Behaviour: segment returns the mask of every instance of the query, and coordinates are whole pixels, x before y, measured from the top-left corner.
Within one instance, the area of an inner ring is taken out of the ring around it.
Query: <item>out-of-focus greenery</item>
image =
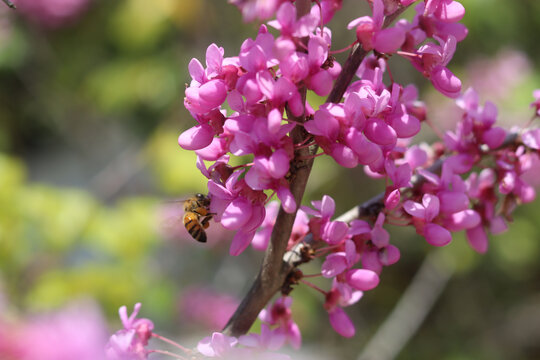
[[[45,29],[0,4],[0,209],[0,282],[9,302],[21,312],[47,311],[80,297],[96,298],[113,324],[118,327],[117,307],[143,301],[143,315],[155,320],[157,328],[186,335],[200,328],[184,323],[177,307],[185,286],[202,283],[240,297],[256,272],[260,256],[249,250],[237,259],[226,256],[230,236],[214,225],[209,229],[211,247],[195,243],[177,222],[179,203],[164,220],[164,201],[206,190],[205,178],[196,170],[194,154],[179,149],[175,138],[194,123],[183,107],[183,86],[190,81],[186,66],[193,56],[204,62],[206,47],[213,42],[226,48],[226,57],[236,54],[243,39],[255,35],[258,25],[242,23],[239,12],[224,1],[144,0],[94,0],[77,21],[56,29]],[[540,234],[537,223],[540,216],[540,201],[519,209],[508,233],[493,238],[487,255],[476,255],[459,235],[447,249],[445,260],[455,265],[458,271],[435,308],[400,359],[535,359],[540,357],[539,332],[530,324],[540,320],[538,313],[523,316],[529,308],[540,307],[539,278]],[[451,70],[466,77],[472,60],[495,58],[504,49],[520,50],[528,59],[526,77],[510,87],[508,92],[494,96],[506,106],[499,111],[516,124],[526,123],[532,88],[539,87],[540,49],[535,35],[540,33],[540,1],[462,0],[468,11],[464,19],[471,33],[459,47]],[[328,347],[342,358],[354,358],[368,338],[389,313],[430,248],[411,230],[394,229],[391,240],[403,251],[400,262],[384,271],[379,289],[367,293],[359,305],[347,310],[358,326],[357,340],[341,339],[330,329],[320,296],[307,287],[293,291],[295,316],[304,332],[306,346]],[[339,213],[376,194],[384,185],[367,181],[361,168],[350,171],[339,168],[331,159],[317,159],[305,203],[329,193],[336,199]],[[356,1],[345,1],[345,10],[331,22],[336,49],[349,45],[355,34],[343,28],[349,21],[364,14]],[[390,59],[393,75],[401,81],[416,81],[433,108],[441,107],[441,96],[428,91],[428,82],[416,73],[404,60]],[[173,219],[172,231],[164,236],[163,223]],[[320,271],[319,264],[310,264],[305,273]]]

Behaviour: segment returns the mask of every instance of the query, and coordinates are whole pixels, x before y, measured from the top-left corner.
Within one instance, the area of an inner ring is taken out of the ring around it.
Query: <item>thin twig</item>
[[[418,329],[447,285],[454,272],[454,266],[440,260],[442,249],[438,249],[429,253],[391,313],[370,340],[359,356],[357,360],[391,360],[395,358]]]
[[[16,7],[14,3],[9,0],[2,0],[9,8],[16,9]]]

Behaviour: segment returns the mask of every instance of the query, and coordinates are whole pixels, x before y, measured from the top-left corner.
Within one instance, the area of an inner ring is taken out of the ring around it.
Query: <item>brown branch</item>
[[[16,7],[14,3],[13,3],[9,0],[2,0],[7,6],[13,9],[16,9]]]

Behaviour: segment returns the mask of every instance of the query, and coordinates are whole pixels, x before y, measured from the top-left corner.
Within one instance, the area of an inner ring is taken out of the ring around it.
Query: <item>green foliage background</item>
[[[120,305],[143,301],[143,315],[154,319],[158,328],[188,342],[193,331],[200,332],[205,328],[184,322],[177,305],[185,287],[200,283],[240,297],[257,271],[260,255],[250,251],[232,260],[226,254],[230,235],[215,229],[213,245],[205,247],[191,241],[179,222],[164,226],[175,228],[175,236],[164,236],[163,201],[206,190],[205,178],[196,170],[194,154],[179,149],[175,138],[194,123],[183,107],[183,84],[190,82],[187,65],[192,56],[204,61],[205,47],[213,42],[226,48],[226,56],[235,54],[244,38],[254,36],[258,25],[242,23],[238,10],[222,1],[144,0],[95,0],[78,22],[53,30],[42,29],[16,12],[3,9],[0,15],[6,22],[0,46],[0,284],[13,312],[21,314],[53,310],[76,298],[89,297],[98,301],[114,328],[119,325],[115,315]],[[403,359],[538,359],[540,355],[540,329],[532,325],[540,323],[540,238],[539,234],[540,202],[521,207],[508,234],[492,238],[491,249],[485,257],[475,254],[459,236],[447,250],[448,263],[456,264],[458,271],[422,328],[398,358]],[[451,69],[466,77],[469,62],[481,58],[494,59],[504,48],[522,52],[529,60],[527,74],[503,100],[500,113],[517,125],[527,122],[532,89],[538,87],[540,54],[536,34],[540,33],[540,1],[462,0],[468,11],[464,20],[471,33],[459,48]],[[331,331],[321,307],[322,299],[308,289],[294,291],[296,316],[304,333],[306,348],[322,348],[341,358],[353,358],[390,311],[430,248],[413,232],[395,229],[391,240],[401,248],[403,256],[398,264],[384,271],[381,286],[348,311],[359,325],[356,340],[343,340]],[[306,199],[317,199],[327,192],[336,199],[339,211],[344,211],[379,191],[382,185],[367,181],[360,168],[352,172],[341,169],[327,159],[317,159]],[[365,13],[365,7],[345,0],[346,11],[333,21],[335,48],[346,47],[353,39],[353,34],[338,27]],[[402,81],[416,81],[432,107],[447,106],[440,95],[429,92],[426,82],[404,62],[393,58],[392,72]]]

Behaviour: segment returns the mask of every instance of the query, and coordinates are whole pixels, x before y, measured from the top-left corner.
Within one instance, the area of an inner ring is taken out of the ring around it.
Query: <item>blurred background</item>
[[[181,222],[182,204],[167,201],[206,191],[206,179],[197,171],[193,154],[177,147],[177,136],[195,123],[183,106],[184,87],[190,80],[186,65],[194,56],[204,63],[206,47],[213,42],[225,48],[226,56],[235,55],[244,39],[255,35],[259,25],[243,23],[238,9],[220,0],[142,0],[13,0],[19,9],[13,11],[0,2],[0,359],[81,359],[45,349],[49,342],[62,339],[74,354],[85,346],[101,348],[109,333],[121,327],[117,314],[119,306],[143,302],[142,315],[155,321],[156,331],[189,346],[225,323],[258,270],[261,254],[249,249],[236,259],[227,255],[231,235],[215,224],[209,228],[209,244],[198,244],[189,237]],[[491,239],[490,250],[484,257],[472,252],[461,235],[444,251],[440,265],[453,275],[431,313],[397,359],[540,359],[540,335],[540,201],[520,207],[509,232]],[[499,107],[499,120],[507,127],[526,124],[531,115],[532,89],[540,87],[539,63],[540,1],[462,0],[468,12],[463,21],[471,32],[458,49],[451,68],[464,82],[464,87],[474,86],[485,100],[494,101]],[[293,292],[295,318],[303,332],[305,347],[321,358],[355,359],[397,302],[431,248],[411,230],[392,229],[392,242],[402,250],[402,260],[383,272],[381,285],[347,311],[358,326],[354,340],[341,339],[330,327],[319,294],[301,287]],[[373,196],[385,186],[366,179],[362,169],[346,170],[321,157],[316,161],[305,199],[320,199],[324,193],[336,198],[338,214]],[[405,61],[397,58],[390,61],[392,72],[399,82],[416,83],[428,105],[428,115],[445,130],[457,122],[453,104],[429,89],[429,84]],[[351,20],[367,13],[364,2],[344,0],[344,10],[331,21],[335,50],[353,42],[355,35],[344,27]],[[32,341],[37,355],[29,355],[20,349]],[[435,137],[427,131],[421,141],[432,141]],[[304,272],[317,272],[318,263]],[[87,359],[100,358],[89,350]],[[65,341],[71,337],[88,341]]]

